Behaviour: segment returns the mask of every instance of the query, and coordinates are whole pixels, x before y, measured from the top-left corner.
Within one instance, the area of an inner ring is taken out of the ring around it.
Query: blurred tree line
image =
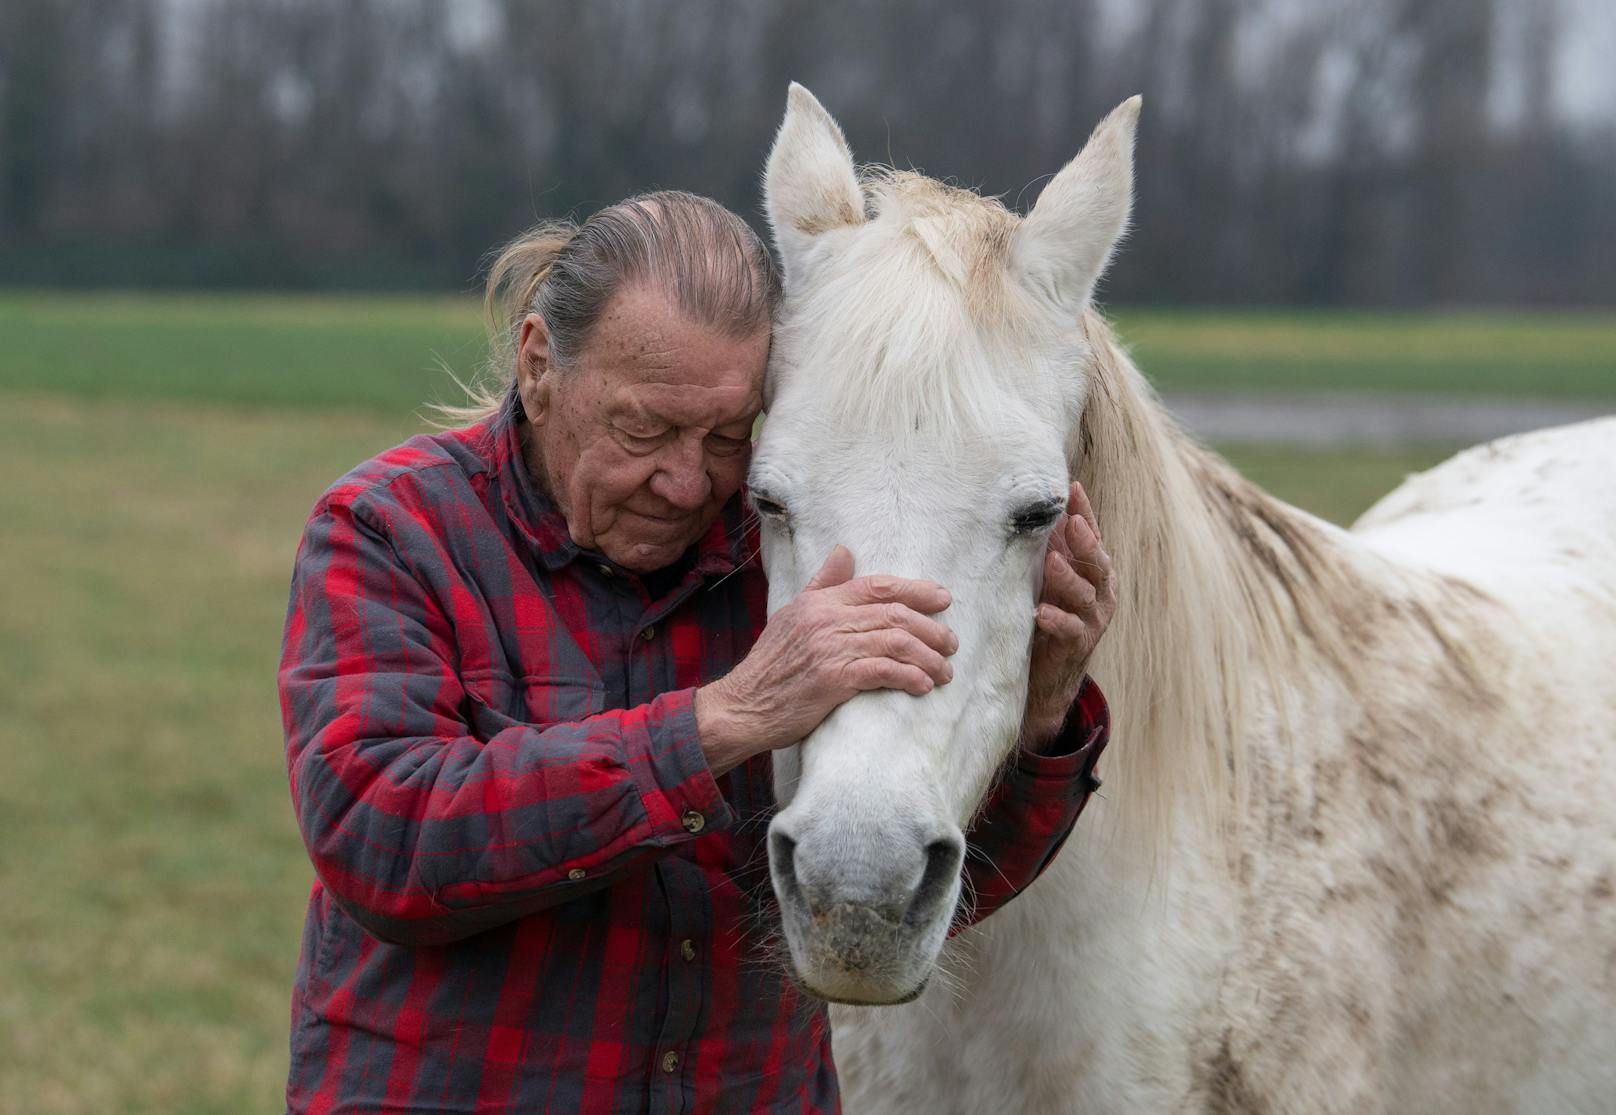
[[[842,121],[859,157],[916,166],[1029,206],[1043,180],[1076,152],[1092,123],[1127,94],[1144,92],[1136,233],[1107,289],[1112,300],[1406,305],[1460,302],[1616,303],[1616,111],[1575,124],[1556,108],[1557,56],[1567,28],[1559,0],[897,0],[879,4],[819,0],[3,0],[0,24],[0,283],[465,288],[485,251],[539,217],[581,213],[653,185],[704,191],[757,219],[759,172],[791,78],[806,82]]]

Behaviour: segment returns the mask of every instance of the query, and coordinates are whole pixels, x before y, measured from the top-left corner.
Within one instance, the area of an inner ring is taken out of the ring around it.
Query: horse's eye
[[[759,515],[772,518],[784,518],[787,513],[785,506],[777,501],[754,491],[750,493],[750,502]]]
[[[1011,515],[1010,528],[1015,535],[1027,535],[1043,530],[1055,522],[1065,507],[1059,500],[1046,500],[1020,507]]]

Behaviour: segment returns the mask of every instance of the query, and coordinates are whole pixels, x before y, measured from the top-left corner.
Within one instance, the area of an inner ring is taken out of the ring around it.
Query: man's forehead
[[[713,363],[710,357],[719,356],[719,363],[729,362],[720,353],[736,358],[744,354],[750,359],[767,355],[768,331],[765,327],[754,336],[735,336],[692,322],[669,297],[639,285],[621,293],[611,301],[586,346],[600,362],[621,373],[655,378],[658,372],[681,368],[698,370]]]
[[[676,364],[683,353],[702,339],[693,335],[691,330],[658,315],[638,320],[624,316],[607,319],[597,330],[592,346],[599,360],[621,374],[632,375],[653,375]]]
[[[658,338],[648,338],[644,344],[634,348],[600,352],[596,367],[614,385],[654,388],[685,385],[714,389],[761,389],[767,360],[768,342],[766,333],[759,339],[733,339],[709,334],[705,336],[664,338],[668,343],[656,343]]]
[[[679,379],[625,380],[612,393],[613,409],[623,413],[660,419],[677,425],[708,427],[749,419],[762,409],[761,383],[708,384]]]
[[[760,410],[769,343],[767,330],[750,337],[731,337],[691,323],[666,305],[636,300],[614,307],[618,312],[605,321],[590,349],[594,370],[604,378],[605,393],[615,409],[655,415],[685,425],[734,422]]]

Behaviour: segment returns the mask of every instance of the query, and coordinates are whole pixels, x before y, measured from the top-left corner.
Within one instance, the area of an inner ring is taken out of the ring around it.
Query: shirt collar
[[[522,427],[526,421],[513,386],[501,411],[489,421],[490,468],[499,482],[500,496],[510,521],[531,546],[544,570],[552,573],[581,557],[626,573],[602,555],[579,547],[570,534],[565,519],[551,497],[534,483],[523,453]],[[707,577],[731,573],[747,559],[748,542],[753,532],[747,525],[740,492],[727,502],[709,529],[693,546],[695,571]]]

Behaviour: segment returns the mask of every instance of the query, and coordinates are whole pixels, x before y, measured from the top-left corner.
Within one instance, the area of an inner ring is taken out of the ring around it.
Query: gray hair
[[[669,295],[688,321],[731,337],[749,337],[770,327],[782,291],[779,275],[770,253],[746,221],[711,199],[680,191],[659,191],[638,195],[598,211],[580,226],[568,221],[545,222],[523,233],[501,250],[489,271],[484,302],[492,349],[487,374],[480,383],[467,385],[467,405],[438,407],[439,413],[451,421],[479,421],[501,409],[513,382],[521,324],[529,313],[541,315],[549,329],[551,358],[562,368],[572,365],[613,296],[631,284],[644,283]]]

